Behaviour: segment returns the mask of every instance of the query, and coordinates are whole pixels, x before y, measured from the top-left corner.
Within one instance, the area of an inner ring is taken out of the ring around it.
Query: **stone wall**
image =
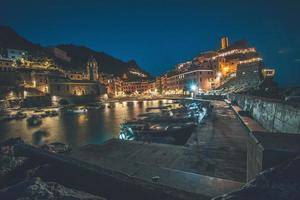
[[[258,132],[252,132],[249,134],[247,146],[247,181],[249,181],[256,177],[259,173],[267,169],[281,164],[300,155],[300,136],[297,134],[279,133],[275,133],[256,131]]]
[[[300,134],[300,106],[289,104],[271,99],[264,98],[252,96],[243,95],[235,94],[228,94],[227,98],[233,102],[236,102],[238,106],[245,110],[250,112],[252,117],[261,125],[266,129],[271,132],[276,132],[289,133]]]

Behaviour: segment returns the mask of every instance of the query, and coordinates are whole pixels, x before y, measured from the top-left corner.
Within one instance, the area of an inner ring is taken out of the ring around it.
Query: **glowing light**
[[[57,96],[52,96],[52,101],[55,101],[53,102],[57,101]]]
[[[24,97],[25,99],[28,94],[27,90],[26,92],[25,90],[24,92],[23,95],[24,93]]]
[[[217,75],[218,78],[222,77],[222,73],[220,72],[218,72]]]
[[[193,83],[190,87],[191,91],[195,91],[197,88],[198,87],[194,84]]]

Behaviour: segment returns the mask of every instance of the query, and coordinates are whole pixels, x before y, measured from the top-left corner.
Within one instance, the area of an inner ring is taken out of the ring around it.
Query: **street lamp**
[[[190,86],[191,91],[196,91],[197,87],[197,85],[193,84]]]
[[[197,89],[197,85],[195,84],[191,84],[190,89],[192,91],[191,96],[193,98]]]

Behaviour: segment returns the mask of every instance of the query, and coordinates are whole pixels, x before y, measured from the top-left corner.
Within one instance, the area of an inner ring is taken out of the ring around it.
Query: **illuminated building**
[[[208,91],[217,88],[231,79],[236,77],[247,76],[255,82],[260,81],[261,77],[273,76],[275,74],[274,70],[269,70],[261,71],[264,69],[263,60],[257,52],[255,48],[249,46],[247,42],[243,40],[241,40],[229,45],[227,36],[221,39],[221,48],[215,51],[210,51],[204,52],[189,61],[176,65],[175,69],[170,72],[166,73],[167,77],[167,89],[162,91],[163,94],[182,94],[184,95],[189,92],[189,87],[194,84],[197,88],[197,92]],[[157,82],[157,85],[162,89],[162,82],[160,78]]]
[[[32,72],[32,80],[31,87],[35,88],[41,92],[46,93],[50,92],[48,90],[48,82],[49,84],[48,76],[49,76],[48,72]]]
[[[16,65],[15,61],[10,59],[4,58],[0,58],[0,71],[4,72],[15,71],[16,69]]]
[[[50,80],[49,85],[49,93],[53,96],[57,96],[61,97],[66,96],[75,96],[94,95],[99,95],[99,86],[97,82],[85,80],[73,80],[61,79],[59,80]]]
[[[87,78],[85,74],[83,72],[77,71],[69,71],[65,72],[65,74],[66,78],[68,78],[72,80],[85,80]]]
[[[28,53],[27,52],[27,51],[15,49],[8,49],[10,48],[6,49],[6,58],[14,60],[21,60],[23,58],[27,58]]]
[[[122,91],[126,94],[142,94],[149,93],[149,94],[154,91],[155,91],[156,88],[155,81],[126,81],[128,82],[123,82],[122,87]]]
[[[164,94],[182,94],[182,95],[187,94],[190,92],[190,88],[191,84],[196,86],[198,90],[197,92],[207,91],[215,88],[218,85],[216,73],[214,70],[210,69],[195,69],[190,71],[181,73],[169,74],[168,78],[167,79],[167,89]]]

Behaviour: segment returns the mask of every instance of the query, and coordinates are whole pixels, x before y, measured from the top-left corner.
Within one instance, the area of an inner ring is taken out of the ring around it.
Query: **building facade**
[[[88,80],[79,81],[71,80],[73,81],[65,80],[61,80],[59,81],[50,81],[49,86],[49,92],[51,95],[52,96],[58,96],[62,97],[69,96],[78,96],[95,95],[99,95],[99,90],[98,83],[93,81],[86,81]]]
[[[165,94],[183,94],[181,95],[188,94],[192,92],[193,92],[197,93],[207,91],[215,88],[218,80],[217,75],[215,71],[210,69],[194,69],[196,70],[186,71],[188,72],[179,73],[175,75],[170,75],[167,79],[167,89],[165,90]]]
[[[8,49],[10,48],[6,49],[6,56],[8,59],[17,60],[21,60],[23,58],[27,58],[28,54],[27,51],[15,49]]]

